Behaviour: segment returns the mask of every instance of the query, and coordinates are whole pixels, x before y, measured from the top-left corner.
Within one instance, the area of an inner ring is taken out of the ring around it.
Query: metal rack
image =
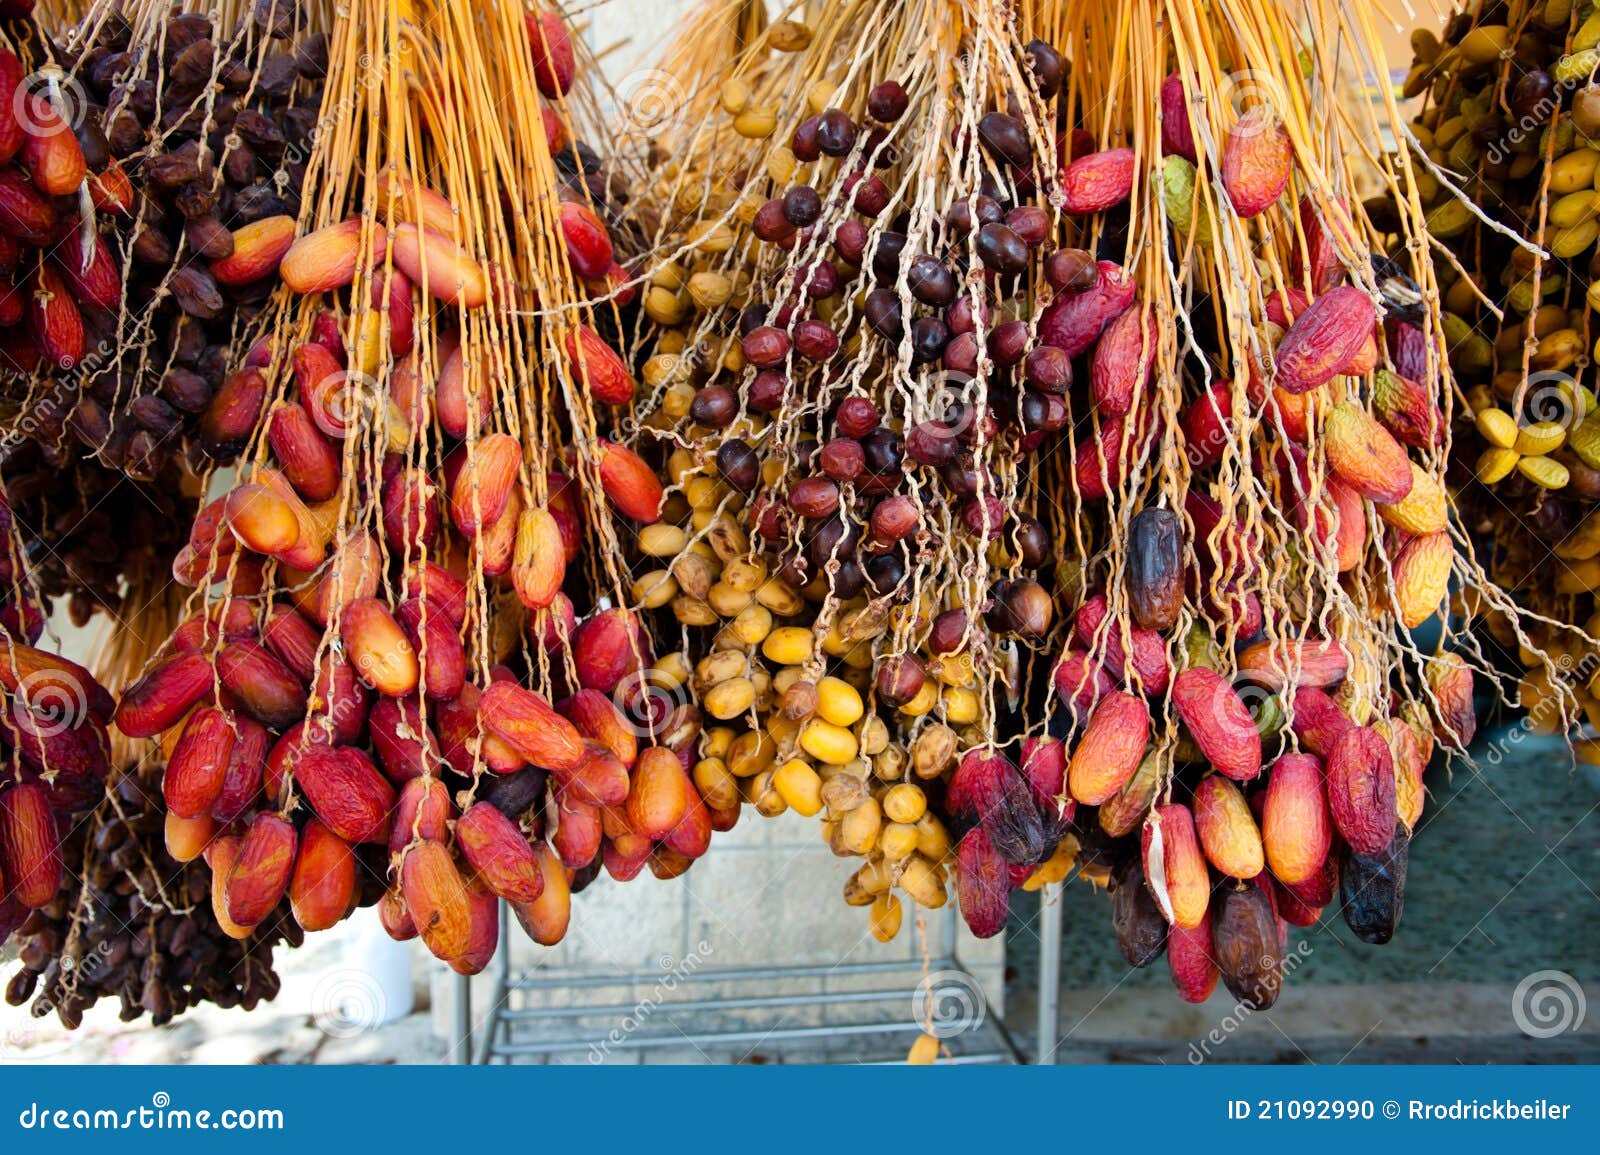
[[[1061,949],[1064,913],[1063,906],[1064,882],[1045,885],[1041,893],[1041,907],[1037,1002],[1037,1029],[1035,1061],[1038,1065],[1053,1065],[1058,1063]]]
[[[957,916],[952,904],[939,912],[939,956],[924,965],[911,961],[765,967],[755,966],[667,973],[558,968],[538,965],[514,971],[506,946],[496,954],[494,994],[483,1023],[474,1030],[469,979],[457,979],[455,1012],[456,1062],[483,1064],[630,1060],[649,1054],[686,1061],[891,1063],[903,1061],[910,1042],[932,1022],[951,1064],[1020,1064],[1029,1061],[1000,1017],[980,1012],[975,1022],[963,1020],[962,983],[970,996],[978,983],[957,957]],[[1054,1063],[1057,1033],[1061,916],[1059,884],[1042,893],[1036,1062]],[[501,906],[501,943],[507,943],[508,912]],[[920,990],[927,1002],[917,1007],[912,994]],[[941,978],[938,987],[927,986],[929,974]]]

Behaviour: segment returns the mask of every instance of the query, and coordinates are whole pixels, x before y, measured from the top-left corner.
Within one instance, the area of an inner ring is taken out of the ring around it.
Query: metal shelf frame
[[[916,961],[732,967],[674,975],[674,998],[618,1002],[615,991],[659,990],[664,980],[661,972],[627,972],[535,966],[513,970],[508,943],[512,920],[502,902],[500,946],[494,964],[495,986],[484,1022],[474,1029],[470,979],[458,976],[455,987],[453,1062],[464,1064],[504,1064],[548,1061],[601,1048],[604,1054],[643,1054],[687,1047],[701,1052],[760,1047],[763,1058],[816,1060],[817,1049],[831,1040],[852,1040],[851,1048],[864,1054],[875,1041],[901,1055],[925,1025],[905,1012],[907,1000],[927,972],[952,972],[976,981],[957,956],[957,914],[952,903],[938,912],[940,946],[936,957],[925,965]],[[1042,892],[1037,1044],[1032,1062],[1054,1063],[1058,1032],[1061,908],[1059,883]],[[940,1061],[957,1064],[1024,1064],[1030,1061],[999,1016],[987,1014],[975,1028],[943,1040],[950,1053]],[[622,1021],[648,1005],[648,1026],[624,1032],[589,1025],[586,1020]],[[858,990],[826,990],[831,979],[880,979]],[[529,1005],[524,995],[552,996],[542,1005]],[[796,1011],[824,1021],[788,1021]],[[766,994],[776,982],[792,989]],[[839,1010],[849,1015],[841,1021],[831,1021]],[[772,1022],[750,1022],[766,1015]]]

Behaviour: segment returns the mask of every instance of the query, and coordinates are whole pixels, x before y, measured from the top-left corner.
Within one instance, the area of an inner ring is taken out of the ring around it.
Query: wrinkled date
[[[1127,860],[1114,875],[1112,895],[1113,929],[1118,948],[1129,965],[1140,968],[1148,966],[1161,956],[1166,949],[1168,924],[1147,886],[1143,868],[1137,860]]]
[[[1175,624],[1183,602],[1183,546],[1181,520],[1174,511],[1162,508],[1140,510],[1130,525],[1127,579],[1132,614],[1142,628],[1160,631],[1168,630]]]
[[[1402,914],[1409,850],[1409,836],[1403,829],[1396,832],[1388,846],[1375,855],[1365,855],[1346,848],[1341,859],[1340,878],[1340,895],[1341,909],[1347,924],[1362,941],[1377,945],[1386,944],[1392,937]]]
[[[1267,893],[1254,885],[1239,889],[1226,889],[1214,903],[1212,923],[1216,962],[1224,983],[1232,995],[1255,1010],[1271,1008],[1279,995],[1282,979],[1282,954],[1275,916]]]

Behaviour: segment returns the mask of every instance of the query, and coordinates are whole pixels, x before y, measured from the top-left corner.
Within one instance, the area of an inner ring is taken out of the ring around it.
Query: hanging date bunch
[[[1038,175],[1054,168],[1056,110],[1067,65],[1046,40],[1025,43],[999,6],[831,4],[811,23],[775,20],[730,64],[698,59],[691,39],[668,57],[671,69],[698,79],[640,213],[658,223],[640,338],[641,379],[650,391],[635,441],[669,482],[661,523],[641,531],[632,599],[682,640],[657,666],[663,677],[687,679],[707,719],[694,781],[721,805],[749,801],[762,813],[818,816],[836,853],[866,860],[846,888],[846,902],[869,907],[873,933],[886,941],[899,931],[903,899],[926,908],[946,903],[955,848],[946,779],[969,751],[990,751],[1039,663],[1047,667],[1058,622],[1053,543],[1038,516],[1038,466],[1068,424],[1069,357],[1031,348],[1031,288],[1038,266],[1054,256],[1052,212]],[[1003,785],[1017,820],[1000,834],[1017,861],[1000,865],[1003,891],[1055,854],[1065,835],[1059,741],[1030,742],[1027,770]],[[1000,928],[974,906],[966,911],[987,934]]]
[[[1423,27],[1412,33],[1414,56],[1405,91],[1421,98],[1421,108],[1408,126],[1412,153],[1441,174],[1426,176],[1421,194],[1449,257],[1440,262],[1448,359],[1466,396],[1457,448],[1464,512],[1496,578],[1532,616],[1523,635],[1508,615],[1475,604],[1496,654],[1522,671],[1520,699],[1537,733],[1563,733],[1579,723],[1600,721],[1600,701],[1592,684],[1600,648],[1595,592],[1600,586],[1600,428],[1592,372],[1600,291],[1594,288],[1600,220],[1600,87],[1593,79],[1600,56],[1600,15],[1591,3],[1474,4],[1454,14],[1441,31]],[[1481,216],[1463,212],[1449,200],[1443,181],[1457,180],[1483,207]],[[1586,761],[1599,757],[1593,739],[1580,739],[1575,748]]]
[[[640,372],[649,393],[635,442],[668,481],[662,523],[642,532],[633,603],[680,627],[681,651],[662,660],[689,680],[708,719],[695,779],[771,812],[817,814],[835,850],[867,859],[846,889],[886,938],[900,922],[899,893],[938,906],[952,887],[977,934],[1003,928],[1011,889],[1061,878],[1074,863],[1114,889],[1115,928],[1130,960],[1147,965],[1170,943],[1180,991],[1203,999],[1222,973],[1238,997],[1275,998],[1283,928],[1335,906],[1372,942],[1392,934],[1429,753],[1470,742],[1476,649],[1447,625],[1438,649],[1419,650],[1409,632],[1440,614],[1453,580],[1499,605],[1452,518],[1444,471],[1455,396],[1442,345],[1417,167],[1380,149],[1398,114],[1389,103],[1312,124],[1312,102],[1334,100],[1341,59],[1384,71],[1368,6],[1310,4],[1302,22],[1247,4],[1000,7],[972,4],[830,5],[808,26],[780,20],[730,66],[708,63],[647,195],[661,258],[643,295]],[[1371,181],[1393,190],[1391,217],[1372,221],[1359,193]]]
[[[27,606],[30,619],[40,614],[24,584],[7,582],[7,603],[0,615],[0,943],[4,941],[35,912],[53,902],[64,874],[62,840],[76,825],[80,815],[100,804],[111,752],[108,728],[114,704],[110,694],[80,665],[29,644],[18,630],[18,606]]]
[[[694,780],[770,814],[819,815],[835,852],[867,860],[846,887],[846,902],[869,907],[877,937],[893,938],[902,922],[901,894],[920,906],[943,906],[952,851],[943,788],[962,748],[984,747],[1024,682],[1022,662],[1054,627],[1049,537],[1030,509],[1027,462],[1065,422],[1066,357],[1051,351],[1027,361],[1027,271],[1053,217],[1035,188],[1001,208],[987,141],[1020,159],[1054,156],[1052,108],[1065,73],[1061,54],[1043,41],[1024,45],[1000,15],[937,5],[894,5],[880,30],[878,6],[837,5],[812,25],[775,22],[730,69],[698,59],[693,36],[667,58],[676,71],[705,70],[657,185],[664,254],[644,297],[643,378],[655,391],[639,440],[661,452],[670,486],[665,521],[641,533],[636,598],[683,629],[684,647],[660,664],[684,670],[711,717]],[[1016,777],[1024,858],[1053,854],[1062,836],[1060,743],[1042,742],[1027,761],[1034,790]],[[1052,388],[1017,391],[996,411],[985,402],[988,379],[1003,373],[1010,382],[1049,377]],[[991,117],[990,83],[1014,89],[1030,102]],[[962,612],[1004,581],[1007,598],[983,621]],[[1051,863],[1058,879],[1072,859],[1065,852]],[[1023,862],[1003,882],[1036,873]],[[1001,924],[969,910],[990,934]],[[961,191],[978,193],[979,219]]]
[[[29,913],[14,937],[21,965],[5,986],[6,1001],[15,1007],[27,1003],[36,1018],[55,1014],[67,1029],[76,1029],[85,1011],[103,998],[117,998],[123,1022],[147,1016],[157,1026],[203,1002],[249,1009],[276,996],[280,982],[271,962],[277,942],[298,946],[304,934],[286,907],[258,931],[241,931],[214,902],[219,896],[203,863],[186,865],[174,859],[165,844],[160,765],[154,762],[120,772],[94,812],[74,824],[61,849],[65,865],[54,897]],[[366,901],[376,902],[382,890],[374,884]]]
[[[292,237],[306,163],[315,136],[326,60],[327,6],[307,0],[263,0],[189,12],[142,0],[98,0],[75,22],[32,29],[28,61],[0,50],[0,148],[0,184],[0,315],[5,327],[0,363],[6,397],[16,407],[7,429],[58,449],[72,443],[133,478],[175,484],[168,463],[223,461],[237,448],[215,434],[214,397],[276,286],[275,262]]]
[[[219,389],[223,433],[240,455],[237,479],[199,512],[173,575],[196,590],[194,613],[117,706],[121,732],[170,746],[164,790],[175,857],[207,856],[225,914],[239,927],[258,926],[287,894],[302,929],[324,929],[348,913],[354,891],[353,854],[383,848],[383,922],[396,938],[416,937],[462,973],[482,969],[495,950],[497,898],[509,900],[530,935],[548,945],[566,933],[570,896],[606,865],[615,878],[682,873],[708,847],[712,819],[684,764],[700,728],[692,705],[668,711],[642,675],[651,643],[621,600],[627,588],[618,537],[658,518],[661,485],[642,461],[608,435],[634,392],[627,366],[601,334],[618,326],[609,298],[620,284],[602,198],[613,192],[594,152],[577,143],[581,85],[572,37],[558,13],[453,0],[402,6],[373,1],[353,6],[331,40],[322,135],[307,168],[301,217],[275,268],[289,292],[267,331]]]
[[[31,978],[16,977],[10,992],[30,991],[41,973],[47,989],[82,978],[67,973],[77,960],[60,965],[69,912],[79,905],[84,877],[107,870],[111,834],[96,834],[86,844],[84,830],[106,821],[106,805],[138,808],[151,782],[140,783],[134,771],[112,777],[110,767],[128,763],[127,744],[110,725],[116,705],[113,693],[148,654],[148,637],[161,637],[172,625],[177,602],[166,566],[138,566],[116,576],[123,586],[110,604],[123,628],[104,635],[91,670],[53,653],[60,639],[44,634],[49,592],[34,582],[55,575],[48,567],[31,565],[24,555],[24,535],[14,526],[9,506],[0,501],[5,577],[0,615],[0,944],[15,932],[26,968],[36,972]],[[76,465],[100,479],[108,473],[79,461]],[[42,1014],[60,1001],[52,993],[40,1003]],[[116,869],[126,868],[131,849],[118,858]],[[100,938],[127,927],[119,921]],[[79,539],[68,533],[63,548]],[[160,813],[154,819],[159,838]],[[75,1012],[63,1011],[63,1023]]]
[[[198,507],[186,479],[169,469],[158,483],[135,483],[68,445],[58,448],[29,440],[14,443],[0,470],[0,481],[13,514],[13,530],[30,587],[41,601],[64,599],[68,618],[77,627],[87,626],[98,611],[120,611],[131,588],[151,592],[150,580],[169,581],[171,559],[187,540],[187,527]],[[34,642],[42,625],[42,616],[27,624]]]
[[[1408,846],[1425,804],[1422,774],[1436,745],[1459,752],[1472,737],[1473,671],[1444,619],[1438,644],[1422,651],[1410,632],[1439,618],[1452,582],[1486,585],[1452,517],[1443,478],[1454,390],[1435,353],[1440,339],[1426,229],[1410,165],[1377,152],[1397,113],[1386,101],[1323,117],[1351,66],[1384,75],[1369,8],[1313,4],[1297,17],[1244,4],[1167,4],[1114,13],[1087,10],[1072,76],[1073,114],[1057,185],[1067,234],[1100,258],[1096,277],[1051,299],[1038,315],[1038,340],[1082,359],[1077,439],[1051,486],[1065,537],[1084,559],[1084,586],[1053,676],[1053,718],[1069,717],[1065,793],[1073,802],[1085,874],[1110,886],[1117,942],[1131,965],[1148,965],[1165,950],[1181,997],[1204,1000],[1222,979],[1233,996],[1260,1008],[1276,1000],[1288,928],[1340,913],[1363,940],[1387,942],[1401,913]],[[1396,193],[1389,236],[1365,216],[1359,192],[1374,181]],[[1129,44],[1137,67],[1118,65]]]
[[[1420,166],[1381,147],[1404,134],[1390,93],[1327,117],[1353,66],[1376,77],[1387,71],[1368,6],[1312,4],[1293,15],[1245,4],[1171,5],[1114,13],[1085,10],[1071,88],[1079,108],[1058,184],[1067,228],[1100,258],[1103,281],[1048,302],[1038,317],[1039,340],[1084,356],[1088,386],[1078,439],[1052,491],[1085,565],[1084,598],[1074,611],[1052,687],[1071,720],[1066,780],[1086,874],[1111,884],[1114,928],[1127,961],[1145,966],[1165,950],[1180,995],[1203,1000],[1221,979],[1235,997],[1263,1007],[1277,998],[1288,928],[1339,914],[1365,942],[1388,942],[1401,914],[1409,841],[1424,811],[1423,771],[1435,749],[1458,755],[1473,739],[1475,673],[1493,670],[1445,604],[1453,585],[1504,611],[1511,605],[1477,565],[1444,483],[1457,390],[1439,352],[1444,343]],[[1360,195],[1373,185],[1386,190],[1389,213],[1373,219]],[[1108,309],[1094,295],[1109,287],[1120,295]],[[1125,44],[1141,66],[1120,66]]]

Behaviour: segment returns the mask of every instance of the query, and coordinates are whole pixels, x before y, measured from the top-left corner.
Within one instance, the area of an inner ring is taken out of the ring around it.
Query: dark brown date
[[[1132,613],[1138,625],[1149,630],[1165,631],[1175,624],[1183,603],[1183,549],[1181,520],[1174,511],[1162,508],[1148,508],[1135,515],[1130,526],[1127,578]]]

